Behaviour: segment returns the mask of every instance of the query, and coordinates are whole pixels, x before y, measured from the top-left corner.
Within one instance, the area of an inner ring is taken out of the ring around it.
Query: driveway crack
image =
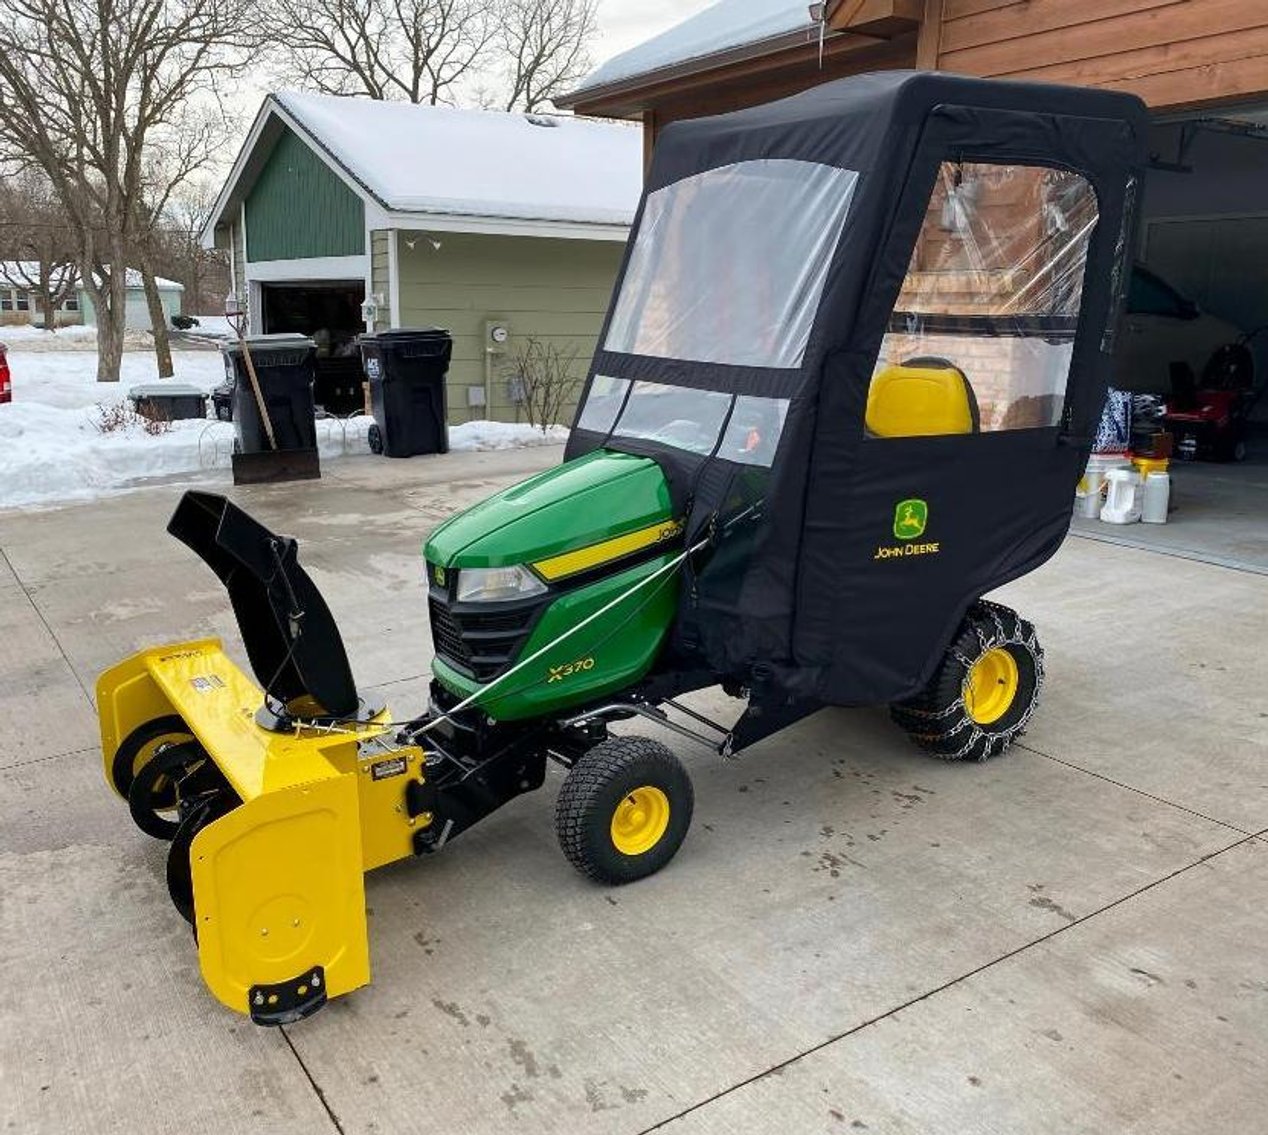
[[[279,1031],[296,1060],[330,1120],[335,1130],[341,1135],[346,1135],[344,1126],[326,1096],[324,1092],[298,1051],[292,1039],[284,1026],[279,1026]]]
[[[749,1085],[774,1074],[778,1074],[799,1061],[956,986],[1007,961],[1072,930],[1076,927],[1140,896],[1214,859],[1248,843],[1259,842],[1262,833],[1247,834],[1230,844],[1209,853],[1073,921],[1001,955],[804,1050],[721,1090],[640,1131],[637,1135],[648,1135]]]
[[[4,550],[0,547],[0,557],[18,584],[24,597],[57,648],[71,675],[81,690],[90,708],[96,711],[91,694],[84,685],[58,637],[27,589]]]

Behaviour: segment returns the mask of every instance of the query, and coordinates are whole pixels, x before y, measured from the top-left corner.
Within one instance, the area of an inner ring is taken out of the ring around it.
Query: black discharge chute
[[[343,642],[324,598],[298,561],[296,540],[276,535],[222,495],[187,490],[169,522],[168,532],[188,546],[206,562],[227,590],[253,672],[270,700],[284,713],[289,710],[302,717],[348,718],[357,716],[360,703]]]
[[[986,592],[1040,565],[1059,547],[1104,397],[1133,242],[1148,120],[1138,98],[1113,92],[907,71],[846,78],[763,107],[670,124],[661,132],[634,230],[568,445],[569,459],[600,447],[650,455],[662,465],[687,524],[689,544],[721,517],[748,514],[686,573],[672,652],[753,691],[739,740],[761,735],[817,705],[894,703],[922,688],[969,606]]]

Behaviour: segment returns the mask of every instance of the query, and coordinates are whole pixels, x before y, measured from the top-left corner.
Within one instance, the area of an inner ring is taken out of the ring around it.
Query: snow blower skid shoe
[[[260,689],[230,660],[216,639],[179,643],[139,652],[100,676],[97,693],[106,779],[147,834],[172,840],[166,876],[173,903],[194,928],[203,980],[220,1002],[266,1026],[296,1021],[370,980],[362,872],[412,854],[417,822],[403,808],[406,783],[421,783],[425,755],[418,746],[396,746],[386,734],[387,711],[366,705],[357,696],[342,643],[326,605],[296,559],[295,541],[275,536],[222,497],[187,492],[168,529],[203,558],[226,585]]]

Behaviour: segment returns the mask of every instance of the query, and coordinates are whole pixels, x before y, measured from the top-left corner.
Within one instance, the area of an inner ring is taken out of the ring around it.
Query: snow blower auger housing
[[[369,980],[361,872],[408,854],[437,852],[479,819],[543,783],[548,759],[568,769],[556,805],[556,834],[569,861],[594,880],[621,884],[653,874],[674,856],[688,831],[694,799],[686,768],[666,745],[609,726],[644,719],[729,757],[823,706],[883,705],[919,746],[944,759],[986,758],[1008,747],[1036,708],[1044,661],[1032,624],[983,595],[1043,563],[1059,547],[1101,410],[1130,261],[1148,121],[1140,100],[1120,93],[902,71],[843,79],[769,105],[664,128],[562,463],[443,523],[424,546],[434,656],[430,706],[403,725],[359,699],[333,619],[297,560],[296,548],[217,496],[188,493],[169,526],[225,581],[257,683],[242,675],[213,641],[147,650],[103,675],[98,690],[107,778],[145,831],[170,839],[169,889],[195,927],[204,978],[221,1001],[265,1024],[294,1019]],[[714,685],[743,704],[730,724],[713,721],[678,697]]]

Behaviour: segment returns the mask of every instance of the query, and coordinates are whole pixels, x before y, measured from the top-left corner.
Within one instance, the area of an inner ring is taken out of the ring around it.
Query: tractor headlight
[[[486,568],[463,568],[459,572],[455,599],[459,602],[498,602],[528,598],[545,593],[548,588],[522,565],[508,567]]]

